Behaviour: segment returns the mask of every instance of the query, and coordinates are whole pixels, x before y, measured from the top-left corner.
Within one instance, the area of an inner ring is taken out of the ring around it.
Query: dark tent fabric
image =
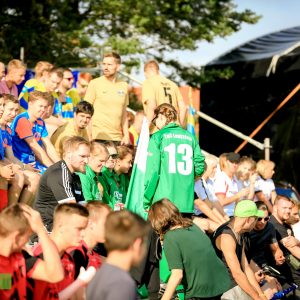
[[[269,58],[275,55],[279,55],[283,53],[289,49],[298,48],[300,45],[300,26],[287,29],[277,32],[262,36],[245,44],[214,60],[207,65],[221,65],[234,63],[238,62],[242,62],[258,60]],[[299,49],[294,51],[290,52],[290,56],[291,55],[298,53]]]
[[[210,83],[206,83],[201,86],[201,111],[238,130],[248,135],[267,117],[300,82],[300,49],[297,45],[300,41],[300,27],[296,27],[258,38],[235,49],[207,65],[204,69],[220,69],[230,67],[234,72],[233,77],[228,80],[220,79]],[[300,174],[298,167],[300,160],[300,141],[298,137],[300,132],[300,91],[279,111],[254,138],[262,143],[265,137],[271,137],[271,160],[276,161],[276,168],[275,179],[287,181],[296,186],[300,190]],[[201,147],[209,152],[219,155],[224,152],[234,151],[241,144],[242,140],[200,118],[200,139]],[[264,158],[264,153],[248,143],[239,154],[251,156],[256,160]],[[266,77],[272,61],[276,68]],[[274,55],[278,55],[276,59],[274,63]]]

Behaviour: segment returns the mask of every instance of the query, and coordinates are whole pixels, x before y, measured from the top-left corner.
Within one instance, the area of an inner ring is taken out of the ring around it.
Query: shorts
[[[8,191],[6,190],[0,189],[0,211],[1,211],[8,206]]]

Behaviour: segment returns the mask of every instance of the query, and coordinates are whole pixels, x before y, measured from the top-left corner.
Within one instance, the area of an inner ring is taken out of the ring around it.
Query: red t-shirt
[[[38,280],[34,280],[30,282],[33,293],[33,300],[49,300],[58,299],[58,293],[62,291],[74,281],[75,271],[75,266],[72,257],[65,251],[61,257],[61,260],[65,275],[63,280],[57,283],[51,283],[44,281]],[[35,256],[42,256],[42,249],[40,244],[38,244],[33,248],[33,252]]]
[[[101,266],[102,262],[101,257],[99,254],[92,250],[88,250],[88,247],[84,241],[81,241],[81,245],[77,247],[73,247],[68,249],[67,251],[72,257],[75,264],[75,277],[76,279],[79,274],[80,270],[80,267],[84,267],[86,269],[91,266],[95,267],[97,271],[97,269]]]
[[[26,277],[30,277],[38,263],[39,259],[35,257],[30,256],[27,252],[23,251],[22,253],[14,253],[7,257],[0,255],[0,299],[12,299],[10,300],[18,299],[23,300],[27,299],[26,284]]]

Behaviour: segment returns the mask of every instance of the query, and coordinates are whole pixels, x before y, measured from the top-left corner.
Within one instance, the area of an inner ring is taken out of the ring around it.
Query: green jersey
[[[110,202],[109,204],[113,210],[116,203],[125,203],[127,190],[129,186],[129,179],[127,175],[125,174],[121,174],[119,175],[114,172],[110,172],[110,170],[105,167],[104,167],[102,171],[104,181],[105,181],[107,188],[108,186],[108,191],[110,198]]]
[[[103,179],[100,173],[98,176],[87,164],[86,166],[86,172],[85,174],[77,172],[78,176],[79,175],[81,183],[82,189],[83,194],[85,201],[98,200],[100,200],[107,204],[111,203],[110,202],[110,197],[108,193],[108,188],[105,181]],[[103,189],[103,193],[99,189],[99,185],[100,183]]]
[[[195,176],[200,176],[204,171],[205,159],[201,152],[198,142],[193,135],[175,123],[170,123],[160,130],[153,134],[149,142],[147,162],[145,177],[144,208],[148,210],[153,203],[163,198],[167,198],[176,205],[180,212],[185,213],[193,213],[194,209],[194,180]]]

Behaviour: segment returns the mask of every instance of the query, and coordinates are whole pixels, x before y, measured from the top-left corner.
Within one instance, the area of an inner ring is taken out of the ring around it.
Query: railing
[[[198,111],[195,113],[200,117],[217,126],[232,134],[241,139],[253,145],[259,149],[264,151],[266,160],[270,160],[270,149],[271,147],[269,138],[265,138],[263,143],[261,143],[242,133],[219,121],[213,118],[202,112]],[[120,74],[141,85],[142,85],[142,82],[129,74],[125,72],[121,71],[119,71]],[[133,111],[130,108],[129,111]]]

